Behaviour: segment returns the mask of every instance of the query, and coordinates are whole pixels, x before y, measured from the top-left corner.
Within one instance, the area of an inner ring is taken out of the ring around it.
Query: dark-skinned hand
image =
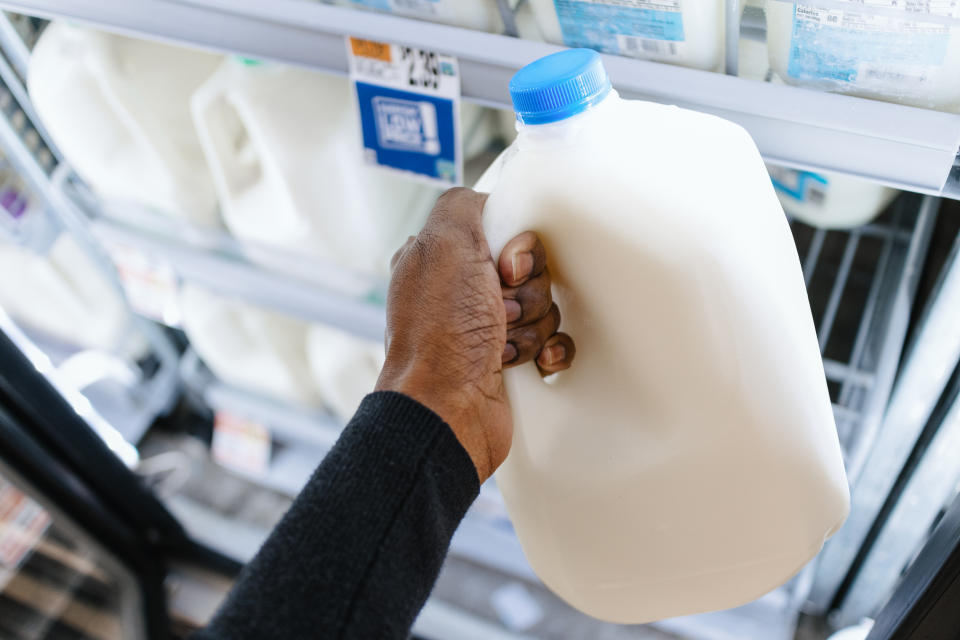
[[[511,446],[513,426],[502,377],[503,369],[533,361],[544,376],[569,368],[576,351],[571,337],[558,331],[561,314],[552,300],[546,252],[536,233],[524,232],[507,243],[496,263],[492,258],[480,222],[486,195],[461,187],[445,192],[438,200],[421,233],[409,239],[393,258],[393,272],[387,302],[386,360],[376,388],[404,393],[433,410],[448,423],[476,466],[480,482],[485,481],[505,459]]]

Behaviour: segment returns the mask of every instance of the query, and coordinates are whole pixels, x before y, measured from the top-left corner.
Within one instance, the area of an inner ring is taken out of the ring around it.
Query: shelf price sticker
[[[131,308],[139,314],[169,326],[176,327],[180,325],[180,312],[178,292],[178,278],[172,266],[164,260],[125,243],[110,240],[103,243],[115,265]]]
[[[38,544],[52,521],[50,516],[38,503],[21,491],[0,475],[0,592],[4,577],[9,578],[20,566]]]
[[[271,436],[269,430],[263,424],[234,415],[224,411],[216,411],[214,418],[214,428],[211,449],[212,456],[219,464],[239,472],[255,476],[261,476],[268,472],[271,454]]]
[[[443,186],[462,185],[462,155],[459,118],[460,78],[457,58],[428,50],[348,37],[347,42],[350,75],[358,101],[364,158],[367,163],[402,173],[408,176]]]

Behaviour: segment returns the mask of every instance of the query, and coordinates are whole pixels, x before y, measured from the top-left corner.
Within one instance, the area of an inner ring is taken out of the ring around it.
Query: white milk
[[[871,2],[868,9],[860,2],[835,1],[827,8],[772,0],[766,6],[768,47],[771,67],[781,78],[790,83],[917,106],[952,111],[960,110],[960,7],[945,3]]]
[[[57,339],[80,347],[113,350],[118,347],[128,322],[128,315],[119,294],[103,276],[96,266],[70,236],[61,233],[44,256],[15,245],[0,242],[0,273],[6,274],[0,280],[0,306],[18,323]]]
[[[219,297],[193,285],[186,285],[181,290],[180,301],[182,317],[182,327],[196,352],[217,377],[228,384],[303,405],[318,405],[319,398],[314,388],[306,353],[307,325],[302,321],[240,302]]]
[[[724,31],[725,17],[723,0],[636,0],[632,2],[617,0],[530,0],[533,15],[542,38],[548,42],[576,47],[587,47],[603,52],[647,59],[707,70],[722,69],[724,54]]]
[[[189,95],[212,73],[221,60],[219,56],[52,22],[46,29],[32,53],[28,81],[30,96],[40,117],[68,161],[91,187],[105,198],[135,202],[202,225],[219,225],[213,184],[197,139],[189,111]]]
[[[504,373],[515,424],[512,450],[496,477],[528,559],[539,577],[568,603],[595,617],[621,623],[636,623],[741,605],[780,585],[812,558],[848,515],[849,494],[824,373],[795,245],[758,151],[745,130],[720,118],[669,106],[621,99],[610,89],[598,55],[583,49],[555,53],[520,70],[510,85],[523,124],[517,138],[476,186],[489,193],[483,221],[493,257],[515,233],[536,230],[546,245],[563,330],[572,335],[578,349],[574,366],[547,384],[530,363]]]
[[[324,404],[345,424],[353,415],[364,397],[373,391],[385,358],[383,343],[375,343],[355,337],[333,327],[315,325],[310,327],[307,340],[307,349],[310,365],[318,391]]]
[[[768,165],[768,170],[779,199],[787,214],[811,226],[839,229],[856,227],[868,223],[883,211],[898,194],[896,190],[869,181],[831,172],[811,172]]]
[[[246,63],[231,58],[193,96],[192,105],[197,128],[215,180],[225,224],[240,240],[330,261],[359,272],[387,275],[391,254],[420,226],[435,198],[436,189],[364,164],[355,98],[349,82],[343,78],[285,66]]]
[[[334,4],[364,9],[369,9],[427,21],[435,22],[477,30],[497,33],[503,30],[503,23],[496,0],[335,0]]]

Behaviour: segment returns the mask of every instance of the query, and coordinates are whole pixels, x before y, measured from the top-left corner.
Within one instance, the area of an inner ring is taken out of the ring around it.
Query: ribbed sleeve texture
[[[447,424],[439,416],[412,399],[396,392],[377,392],[367,396],[337,442],[253,560],[244,568],[235,586],[209,626],[193,635],[196,640],[266,638],[380,639],[408,637],[410,627],[433,587],[453,534],[480,489],[475,466]]]

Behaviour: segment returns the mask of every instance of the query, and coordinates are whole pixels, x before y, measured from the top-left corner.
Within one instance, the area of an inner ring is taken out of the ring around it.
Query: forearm
[[[209,627],[194,637],[202,638],[405,638],[410,626],[431,591],[455,529],[479,490],[476,469],[450,429],[438,416],[415,401],[390,391],[368,395],[336,444],[267,541],[241,575],[229,597]]]

